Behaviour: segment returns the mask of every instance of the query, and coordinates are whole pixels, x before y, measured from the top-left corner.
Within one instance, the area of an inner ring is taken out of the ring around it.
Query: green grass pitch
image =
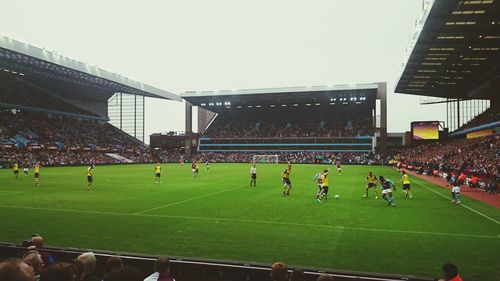
[[[0,242],[20,242],[34,232],[44,234],[47,245],[190,257],[270,263],[279,260],[297,266],[406,274],[433,277],[441,276],[440,266],[445,262],[457,263],[465,280],[495,280],[500,262],[500,213],[497,208],[463,197],[465,207],[450,204],[448,191],[416,178],[412,178],[413,199],[405,199],[400,190],[399,175],[390,167],[344,166],[342,175],[338,176],[333,166],[319,165],[294,165],[291,177],[293,187],[291,197],[282,197],[281,172],[286,166],[282,164],[258,164],[257,188],[249,188],[249,164],[213,164],[208,173],[202,164],[199,178],[191,178],[190,165],[164,164],[161,184],[154,184],[153,165],[96,166],[95,170],[94,191],[88,192],[86,188],[86,167],[45,168],[41,170],[41,188],[35,188],[33,173],[26,177],[21,173],[16,182],[11,170],[0,170]],[[366,175],[371,170],[377,175],[383,175],[398,183],[395,208],[388,207],[383,199],[362,198]],[[331,167],[330,186],[330,198],[322,204],[315,203],[316,184],[311,180],[314,174],[325,167]],[[336,194],[341,196],[337,201],[332,196]]]

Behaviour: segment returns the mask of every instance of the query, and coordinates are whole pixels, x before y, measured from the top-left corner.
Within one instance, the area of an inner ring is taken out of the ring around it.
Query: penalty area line
[[[272,221],[239,219],[229,218],[204,217],[169,215],[153,214],[141,214],[137,215],[129,213],[108,212],[102,211],[97,211],[75,210],[50,208],[32,207],[0,205],[0,208],[5,208],[52,211],[57,212],[77,213],[111,215],[124,216],[139,217],[154,217],[171,219],[194,220],[220,222],[247,223],[252,224],[266,224],[270,225],[293,226],[329,229],[348,230],[359,231],[378,232],[397,233],[401,233],[417,235],[451,236],[458,237],[488,238],[489,239],[500,239],[500,235],[464,234],[457,233],[435,232],[416,231],[406,230],[377,229],[369,228],[354,227],[334,225],[324,225],[300,223]]]
[[[461,206],[483,217],[497,224],[500,224],[500,222],[478,211],[464,204],[459,204],[459,206]],[[417,184],[439,195],[444,198],[448,199],[450,198],[446,196],[439,192],[434,190],[426,185],[421,183],[421,182],[413,180],[417,183]]]
[[[208,197],[222,193],[227,192],[238,189],[244,187],[242,186],[237,186],[239,187],[234,187],[232,188],[219,191],[203,195],[189,198],[184,200],[173,202],[163,205],[149,209],[133,213],[133,215],[141,215],[148,212],[164,208],[181,204],[187,202],[199,199]]]

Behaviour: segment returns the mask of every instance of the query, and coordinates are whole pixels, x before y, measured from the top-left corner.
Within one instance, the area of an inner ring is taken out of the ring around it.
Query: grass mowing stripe
[[[25,192],[21,191],[0,191],[0,194],[7,194],[5,195],[12,194],[21,194]]]
[[[497,224],[500,224],[500,222],[478,211],[464,204],[461,204],[459,205],[483,217]],[[426,185],[421,183],[421,182],[413,180],[416,182],[416,183],[425,188],[447,199],[449,199],[449,197],[444,195],[439,192],[434,190]]]
[[[79,213],[99,214],[108,215],[131,216],[156,217],[178,219],[200,220],[220,222],[221,221],[227,222],[248,223],[253,224],[257,223],[262,224],[280,225],[318,228],[322,228],[344,230],[351,230],[362,231],[377,232],[400,233],[422,235],[431,235],[446,236],[465,237],[499,239],[500,236],[476,234],[465,234],[455,233],[435,232],[413,231],[402,230],[380,229],[355,227],[332,225],[326,225],[310,224],[287,222],[270,221],[227,218],[207,217],[186,216],[151,214],[142,214],[136,215],[136,214],[112,212],[76,210],[62,209],[49,208],[27,207],[0,205],[0,208],[28,209],[35,210],[40,210],[60,212]]]
[[[230,191],[244,187],[242,186],[237,186],[239,187],[234,187],[232,188],[203,195],[183,200],[170,203],[160,206],[149,209],[142,211],[134,213],[132,214],[134,215],[138,215],[146,213],[150,211],[172,206],[176,205],[195,200],[199,199],[204,198],[222,193]]]

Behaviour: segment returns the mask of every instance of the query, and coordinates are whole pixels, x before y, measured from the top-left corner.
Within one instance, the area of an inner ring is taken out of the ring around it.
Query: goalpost
[[[278,163],[278,155],[253,155],[253,162],[256,163]]]

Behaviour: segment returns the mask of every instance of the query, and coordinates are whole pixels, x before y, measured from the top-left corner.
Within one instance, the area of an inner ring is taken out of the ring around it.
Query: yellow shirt
[[[291,170],[287,169],[283,172],[282,177],[285,178],[289,178],[290,171]]]
[[[13,170],[16,171],[19,169],[18,165],[16,162],[13,166]]]
[[[155,166],[155,173],[161,173],[161,167],[162,166],[159,165]]]
[[[373,176],[367,176],[367,179],[369,183],[377,184],[375,183],[377,183],[377,179],[375,175],[371,175]]]
[[[402,180],[403,184],[410,184],[410,182],[409,178],[407,174],[405,174],[402,176]]]
[[[321,174],[322,186],[329,186],[329,180],[327,175],[323,174],[322,176]]]
[[[40,167],[39,165],[35,165],[34,169],[34,173],[39,173]]]
[[[93,176],[93,173],[92,168],[88,167],[87,172],[87,176]]]

